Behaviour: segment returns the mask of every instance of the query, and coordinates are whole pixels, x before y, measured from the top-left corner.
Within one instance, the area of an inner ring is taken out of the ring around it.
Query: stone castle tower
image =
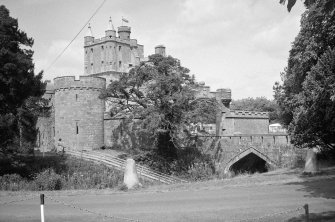
[[[143,45],[138,44],[136,39],[130,39],[131,28],[127,26],[119,26],[116,34],[111,18],[104,37],[97,39],[93,36],[91,26],[88,27],[88,32],[84,38],[84,76],[80,76],[78,81],[74,76],[64,76],[55,78],[53,84],[49,81],[44,98],[49,99],[52,110],[50,117],[40,117],[37,124],[38,132],[37,143],[39,147],[50,151],[54,146],[55,142],[61,139],[66,148],[81,150],[90,150],[99,148],[103,146],[112,146],[120,142],[113,135],[118,134],[122,135],[124,132],[116,132],[117,128],[122,124],[122,120],[112,118],[104,112],[109,105],[99,98],[100,93],[111,80],[117,80],[122,75],[141,62],[147,60],[144,56],[144,49]],[[201,82],[196,90],[196,97],[199,99],[214,98],[222,104],[222,110],[218,113],[216,122],[208,126],[212,134],[216,134],[218,136],[251,133],[267,133],[268,125],[268,114],[266,113],[239,111],[230,111],[231,93],[231,89],[219,89],[215,92],[211,92],[209,87]],[[166,48],[162,45],[155,46],[155,53],[166,57]]]
[[[106,83],[118,79],[121,75],[140,63],[144,59],[143,52],[144,48],[143,45],[138,44],[136,39],[130,39],[131,28],[127,26],[122,26],[118,27],[118,37],[110,18],[108,27],[105,32],[105,36],[99,39],[95,39],[93,35],[91,26],[88,27],[88,32],[84,37],[84,76],[80,76],[78,81],[74,76],[64,76],[55,78],[52,84],[49,80],[46,88],[49,89],[43,97],[49,99],[52,110],[51,114],[49,118],[39,118],[37,126],[39,132],[37,143],[39,147],[44,146],[48,150],[52,149],[60,138],[65,147],[80,150],[89,150],[99,148],[104,145],[105,138],[105,121],[104,117],[105,109],[105,101],[99,99],[100,91],[106,88]]]
[[[106,81],[104,78],[94,77],[80,76],[79,80],[75,80],[75,76],[65,76],[63,77],[58,77],[54,79],[54,107],[55,129],[55,134],[54,136],[56,140],[61,138],[65,146],[74,149],[80,150],[100,148],[103,144],[104,138],[104,118],[105,102],[98,98],[102,89],[105,89],[106,85]]]
[[[95,39],[92,33],[91,25],[88,28],[88,32],[84,38],[84,75],[97,75],[106,78],[107,80],[118,78],[119,73],[128,72],[133,67],[140,64],[140,62],[144,57],[144,49],[143,45],[138,44],[136,39],[130,39],[131,28],[127,26],[122,26],[118,27],[118,36],[116,36],[116,32],[110,18],[108,27],[105,32],[105,36],[99,39]]]

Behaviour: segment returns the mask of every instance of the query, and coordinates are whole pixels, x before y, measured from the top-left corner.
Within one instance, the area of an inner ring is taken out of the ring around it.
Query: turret
[[[84,41],[85,45],[89,43],[94,41],[94,39],[91,28],[90,24],[89,24],[87,32],[85,36],[84,37]]]
[[[222,102],[222,103],[226,108],[230,108],[230,104],[232,99],[231,98],[231,89],[217,89],[216,94],[215,92],[216,98],[217,100]]]
[[[166,56],[165,49],[167,48],[163,45],[157,45],[155,48],[155,54],[159,54],[163,56]]]
[[[78,81],[74,76],[62,76],[54,79],[54,84],[55,94],[54,98],[55,116],[55,138],[57,142],[60,138],[61,139],[65,147],[70,149],[85,150],[90,150],[100,148],[104,142],[104,127],[103,123],[104,119],[105,101],[99,98],[101,92],[106,86],[106,79],[98,77],[80,76]]]
[[[112,23],[112,20],[110,16],[108,27],[106,31],[105,32],[106,37],[112,38],[110,37],[116,37],[116,32]]]
[[[125,40],[129,40],[130,38],[131,28],[127,26],[121,26],[119,27],[118,28],[118,34],[119,38]]]

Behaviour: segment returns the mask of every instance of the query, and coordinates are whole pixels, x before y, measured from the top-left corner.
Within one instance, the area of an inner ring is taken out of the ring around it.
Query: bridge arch
[[[226,166],[224,172],[226,174],[231,170],[232,166],[240,161],[244,158],[251,155],[256,156],[262,160],[267,163],[271,166],[276,166],[277,164],[269,158],[269,157],[258,150],[252,147],[251,147],[247,149],[238,154],[229,161]]]

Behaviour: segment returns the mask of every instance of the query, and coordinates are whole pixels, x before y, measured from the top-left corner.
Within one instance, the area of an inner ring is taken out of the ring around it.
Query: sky
[[[121,17],[126,18],[131,29],[131,38],[137,39],[139,44],[144,44],[144,56],[153,55],[155,46],[161,44],[166,45],[166,53],[181,60],[183,66],[189,68],[199,82],[204,82],[214,91],[220,88],[231,88],[233,99],[253,97],[265,97],[273,100],[273,86],[276,81],[280,81],[280,74],[287,65],[287,61],[292,42],[299,32],[301,15],[305,9],[301,1],[298,1],[289,14],[286,7],[279,4],[279,0],[140,0],[106,0],[105,4],[90,22],[94,37],[101,38],[108,26],[109,17],[111,17],[115,28],[121,25]],[[35,74],[44,69],[44,80],[50,80],[59,76],[83,75],[84,69],[84,57],[83,40],[87,31],[86,27],[55,64],[47,69],[66,46],[85,24],[103,0],[0,0],[0,5],[4,4],[10,11],[11,16],[18,19],[20,29],[26,32],[30,37],[34,38],[34,52]]]

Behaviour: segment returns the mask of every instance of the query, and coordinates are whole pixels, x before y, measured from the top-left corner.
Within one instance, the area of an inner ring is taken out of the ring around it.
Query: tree
[[[32,60],[33,52],[30,48],[33,46],[33,39],[28,37],[27,34],[18,28],[18,20],[9,16],[9,10],[1,4],[0,9],[0,134],[1,138],[0,145],[1,150],[4,154],[18,139],[22,149],[22,142],[34,142],[33,130],[36,116],[31,110],[36,110],[35,106],[41,103],[46,104],[39,99],[44,92],[45,84],[41,81],[42,77],[42,71],[37,75],[34,74],[34,65]]]
[[[328,49],[321,57],[316,65],[312,69],[306,78],[303,84],[303,91],[300,95],[301,104],[295,112],[294,118],[291,125],[291,130],[293,134],[292,138],[295,144],[302,146],[307,146],[311,147],[316,146],[320,146],[326,150],[335,148],[335,49]]]
[[[101,93],[101,97],[112,103],[110,112],[113,117],[121,113],[131,119],[135,118],[140,119],[140,127],[139,131],[143,132],[154,141],[153,146],[157,148],[158,154],[166,158],[175,159],[177,154],[176,150],[182,146],[184,140],[188,134],[188,126],[192,123],[211,121],[216,115],[216,101],[211,99],[207,100],[196,100],[194,89],[196,85],[194,78],[190,77],[188,69],[181,66],[178,60],[170,56],[166,57],[156,54],[149,56],[149,61],[138,66],[123,74],[118,81],[111,81],[105,92]],[[198,115],[201,111],[202,115]]]
[[[296,145],[306,147],[320,146],[323,150],[333,147],[333,141],[330,139],[335,137],[333,125],[333,120],[335,115],[334,108],[334,101],[331,92],[335,91],[335,85],[327,81],[332,81],[332,66],[330,60],[333,51],[335,47],[335,12],[333,0],[325,0],[323,1],[309,1],[306,5],[307,9],[302,16],[301,23],[301,29],[293,44],[289,54],[288,65],[281,75],[283,83],[276,83],[274,87],[275,97],[280,107],[280,113],[285,125],[289,125],[289,131],[293,137],[292,142]]]
[[[324,0],[324,9],[329,12],[330,11],[332,11],[335,7],[335,2],[332,0]],[[289,12],[290,12],[294,5],[295,5],[296,1],[297,0],[288,0],[287,3],[287,8]],[[304,4],[306,7],[310,7],[311,5],[316,3],[317,0],[304,0]],[[280,0],[280,4],[281,4],[285,5],[286,1],[287,0]]]
[[[268,99],[264,97],[260,97],[252,98],[248,97],[250,98],[246,98],[237,100],[233,100],[231,104],[231,109],[238,110],[256,111],[261,112],[269,112],[269,115],[270,123],[278,122],[279,121],[280,122],[278,114],[279,110],[279,107],[275,100],[268,100]]]

